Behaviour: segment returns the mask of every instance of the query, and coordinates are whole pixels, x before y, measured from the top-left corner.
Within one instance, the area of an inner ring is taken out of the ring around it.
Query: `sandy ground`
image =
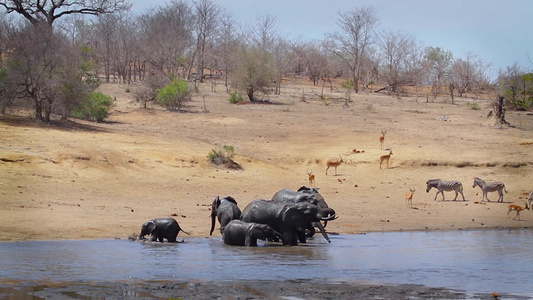
[[[304,80],[287,82],[279,96],[270,96],[270,104],[230,105],[223,87],[218,86],[215,93],[209,83],[202,86],[185,112],[175,113],[153,106],[146,110],[138,107],[124,85],[105,84],[100,89],[117,99],[108,123],[72,122],[55,122],[50,125],[36,123],[26,116],[0,115],[0,241],[123,238],[139,232],[141,224],[154,217],[174,216],[183,228],[193,236],[208,236],[210,225],[210,204],[215,196],[234,196],[242,209],[255,198],[269,199],[281,188],[295,189],[308,184],[307,172],[315,173],[317,186],[331,207],[337,211],[339,218],[326,227],[330,233],[347,234],[374,231],[425,230],[466,230],[533,226],[533,214],[527,210],[522,212],[520,221],[507,218],[507,207],[511,202],[522,205],[533,186],[531,182],[533,163],[533,115],[509,111],[506,118],[518,128],[493,126],[494,122],[486,117],[491,108],[489,100],[467,98],[457,99],[453,106],[448,99],[440,98],[427,103],[425,97],[397,97],[367,93],[352,95],[353,102],[346,106],[343,100],[335,100],[344,95],[343,90],[324,91],[329,100],[319,100],[320,87],[314,87]],[[361,284],[326,284],[272,281],[268,282],[206,283],[154,282],[132,283],[37,283],[22,288],[16,281],[0,287],[0,296],[22,299],[46,298],[63,299],[96,298],[117,299],[133,298],[242,299],[369,299],[492,299],[493,295],[467,295],[460,292],[414,285],[380,286]],[[447,201],[434,201],[435,189],[426,194],[426,181],[432,178],[463,181],[466,201],[451,201],[453,193],[445,193]],[[206,156],[213,149],[219,149],[225,144],[236,148],[235,161],[243,166],[243,171],[230,170],[212,165]],[[477,176],[489,181],[503,181],[507,188],[504,203],[496,203],[497,195],[489,194],[493,202],[481,202],[480,188],[472,189],[473,179]],[[386,130],[385,147],[394,149],[389,168],[379,169],[379,157],[389,152],[380,149],[379,137],[382,130]],[[326,160],[340,156],[346,161],[334,172],[333,168],[325,175]],[[405,196],[411,186],[416,189],[412,208],[405,206]],[[479,103],[481,110],[471,110],[467,103]]]
[[[175,216],[182,228],[194,236],[208,236],[210,226],[210,204],[215,196],[234,196],[242,210],[250,201],[260,198],[270,199],[279,189],[309,185],[307,172],[314,172],[321,193],[338,214],[338,220],[328,223],[329,232],[343,234],[373,231],[424,230],[451,230],[514,227],[533,227],[533,213],[523,210],[520,221],[507,218],[507,206],[511,203],[522,205],[533,187],[531,183],[533,163],[533,116],[523,112],[507,112],[507,118],[516,128],[494,126],[494,121],[486,117],[492,106],[487,99],[460,98],[452,105],[449,99],[439,98],[428,103],[425,97],[397,97],[368,93],[352,94],[352,101],[347,107],[343,100],[334,100],[345,95],[341,88],[324,92],[328,100],[319,100],[320,89],[303,80],[292,80],[283,86],[281,96],[270,96],[270,104],[231,105],[222,85],[213,93],[210,82],[200,87],[200,93],[194,94],[186,113],[169,112],[157,106],[142,110],[133,100],[133,93],[127,93],[125,85],[105,84],[100,90],[117,98],[108,123],[75,122],[39,124],[26,117],[0,116],[0,234],[0,241],[27,240],[124,238],[139,231],[142,223],[154,217]],[[447,201],[433,200],[436,190],[426,193],[426,181],[433,178],[462,181],[467,201],[450,201],[455,195],[451,192],[444,193]],[[209,151],[231,144],[236,150],[235,161],[242,165],[243,170],[231,170],[212,165],[207,158]],[[471,188],[475,176],[491,181],[503,181],[508,191],[502,203],[496,203],[497,193],[489,193],[492,202],[481,202],[480,187]],[[386,130],[385,147],[393,149],[389,167],[379,168],[379,157],[389,152],[380,149],[379,138],[382,130]],[[325,174],[327,158],[343,157],[345,163]],[[405,196],[410,186],[416,188],[412,209],[405,205]],[[467,103],[479,103],[481,110],[471,110]]]

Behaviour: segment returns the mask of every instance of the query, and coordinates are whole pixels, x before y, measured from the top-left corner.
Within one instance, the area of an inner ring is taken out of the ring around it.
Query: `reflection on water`
[[[393,233],[373,233],[365,235],[345,235],[331,236],[331,245],[319,238],[297,247],[284,247],[277,244],[268,244],[254,248],[225,246],[219,238],[190,238],[179,244],[144,243],[119,240],[0,242],[0,283],[15,280],[31,283],[37,281],[60,282],[91,282],[161,280],[189,280],[216,281],[273,279],[282,280],[316,280],[332,282],[366,282],[380,284],[420,284],[428,286],[453,288],[474,292],[533,293],[533,281],[524,279],[533,277],[531,248],[533,250],[533,230],[501,230],[496,231],[409,232]]]

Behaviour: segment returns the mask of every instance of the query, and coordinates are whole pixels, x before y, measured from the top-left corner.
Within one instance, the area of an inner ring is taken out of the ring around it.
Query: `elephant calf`
[[[223,233],[225,226],[232,220],[236,219],[240,219],[241,211],[237,205],[236,201],[233,197],[229,196],[221,199],[218,195],[214,200],[212,204],[211,219],[211,224],[210,235],[212,235],[215,227],[216,219],[217,217],[221,225],[220,232]]]
[[[176,242],[177,234],[181,231],[188,235],[188,233],[182,230],[177,222],[174,218],[168,217],[166,218],[156,218],[149,221],[143,224],[141,230],[139,237],[140,240],[143,240],[146,235],[150,234],[150,241],[156,241],[163,242],[166,238],[168,242]]]
[[[268,225],[264,224],[252,223],[248,223],[238,220],[233,220],[227,224],[224,230],[223,235],[223,239],[224,243],[228,245],[245,246],[257,246],[257,240],[275,239],[279,239],[283,240],[282,235],[273,229]]]

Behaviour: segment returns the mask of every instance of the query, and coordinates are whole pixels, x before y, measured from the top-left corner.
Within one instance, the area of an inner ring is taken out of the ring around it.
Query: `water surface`
[[[419,284],[428,286],[458,289],[473,293],[506,293],[533,294],[533,280],[526,280],[533,278],[533,230],[495,230],[489,231],[410,232],[384,233],[372,233],[364,235],[332,235],[330,245],[321,236],[297,247],[285,247],[278,244],[263,244],[254,248],[227,246],[223,244],[220,237],[204,238],[183,238],[185,242],[176,244],[162,243],[144,243],[125,240],[49,241],[7,242],[0,243],[0,282],[18,281],[29,285],[42,281],[59,283],[64,282],[134,282],[152,280],[209,281],[260,280],[301,280],[334,282],[361,282],[379,284]]]

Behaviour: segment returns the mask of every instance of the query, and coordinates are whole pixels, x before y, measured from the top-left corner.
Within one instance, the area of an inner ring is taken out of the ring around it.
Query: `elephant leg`
[[[312,226],[311,227],[306,230],[308,230],[306,234],[307,237],[312,237],[314,236],[316,232],[315,227],[316,226],[318,226],[314,224],[316,223],[312,223]]]
[[[255,238],[249,235],[247,235],[245,239],[245,246],[250,246],[248,247],[255,246],[253,247],[257,246],[257,238]]]
[[[302,243],[306,243],[306,234],[305,230],[298,230],[297,233],[297,237],[299,242]]]
[[[283,245],[296,246],[297,246],[298,242],[298,240],[296,234],[296,229],[288,226],[282,226],[285,228],[281,228],[280,231],[283,237]]]
[[[167,237],[168,242],[173,242],[173,243],[177,242],[177,232],[175,235],[174,233],[172,234],[171,235]]]

